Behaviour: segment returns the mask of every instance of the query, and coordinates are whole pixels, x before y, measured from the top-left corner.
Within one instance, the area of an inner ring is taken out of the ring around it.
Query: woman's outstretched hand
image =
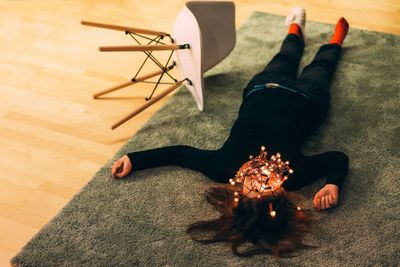
[[[337,205],[339,197],[339,188],[337,185],[331,184],[326,184],[315,196],[313,201],[314,205],[317,210],[322,210],[334,207]]]
[[[127,155],[125,155],[122,157],[114,163],[111,169],[112,175],[114,179],[119,179],[124,177],[130,173],[132,169],[132,165]]]

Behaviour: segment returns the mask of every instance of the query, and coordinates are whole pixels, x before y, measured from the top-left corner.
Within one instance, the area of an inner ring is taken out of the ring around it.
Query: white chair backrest
[[[190,44],[190,49],[175,50],[175,60],[182,79],[188,78],[193,83],[190,85],[186,85],[187,89],[191,92],[196,101],[199,110],[203,110],[204,104],[204,84],[203,73],[222,61],[231,51],[234,48],[236,40],[235,19],[235,7],[233,2],[219,1],[189,1],[184,6],[176,18],[173,30],[172,37],[177,44]]]
[[[192,12],[196,19],[201,32],[202,46],[202,71],[205,72],[223,60],[231,51],[234,48],[236,40],[235,17],[235,7],[233,2],[221,1],[190,1],[185,4],[188,9]]]

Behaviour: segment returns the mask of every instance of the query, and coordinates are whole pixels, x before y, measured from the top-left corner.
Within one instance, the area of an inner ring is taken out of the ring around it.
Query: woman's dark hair
[[[311,217],[307,211],[296,209],[288,199],[283,188],[278,190],[274,190],[273,194],[264,195],[259,198],[254,198],[242,197],[238,203],[234,201],[234,193],[242,191],[235,186],[227,185],[214,186],[206,192],[206,199],[211,204],[220,212],[221,216],[217,219],[206,221],[200,221],[189,225],[186,232],[189,233],[192,239],[201,243],[206,244],[221,242],[226,242],[230,243],[233,254],[246,257],[258,254],[270,254],[277,257],[282,256],[294,256],[294,253],[300,250],[315,247],[303,243],[302,233],[309,231],[309,227],[312,221]],[[272,205],[275,212],[271,214],[269,208]]]

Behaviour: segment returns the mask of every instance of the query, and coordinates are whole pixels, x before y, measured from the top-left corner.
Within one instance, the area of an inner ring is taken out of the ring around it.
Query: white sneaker
[[[303,36],[304,40],[305,38],[305,30],[306,16],[306,12],[304,8],[299,6],[296,6],[292,8],[291,13],[287,16],[285,21],[285,25],[289,25],[293,23],[295,23],[299,25],[301,29]]]

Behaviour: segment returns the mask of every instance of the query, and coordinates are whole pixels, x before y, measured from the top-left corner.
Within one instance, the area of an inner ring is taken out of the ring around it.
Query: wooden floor
[[[0,5],[0,161],[0,266],[8,266],[11,257],[83,187],[92,176],[150,117],[164,101],[152,107],[114,131],[109,130],[110,125],[142,103],[151,90],[151,86],[140,85],[122,90],[102,100],[92,100],[91,95],[97,91],[125,81],[131,78],[143,58],[142,54],[126,53],[98,53],[97,45],[131,44],[130,39],[119,32],[84,27],[79,24],[81,19],[99,21],[170,32],[176,15],[185,1],[180,0],[118,1],[77,0],[65,1],[21,1],[1,0]],[[400,2],[396,0],[352,0],[323,1],[307,0],[302,2],[307,11],[308,20],[333,23],[341,16],[345,16],[350,23],[351,27],[400,34]],[[255,9],[285,16],[296,1],[280,1],[266,0],[262,1],[236,0],[237,28]]]

